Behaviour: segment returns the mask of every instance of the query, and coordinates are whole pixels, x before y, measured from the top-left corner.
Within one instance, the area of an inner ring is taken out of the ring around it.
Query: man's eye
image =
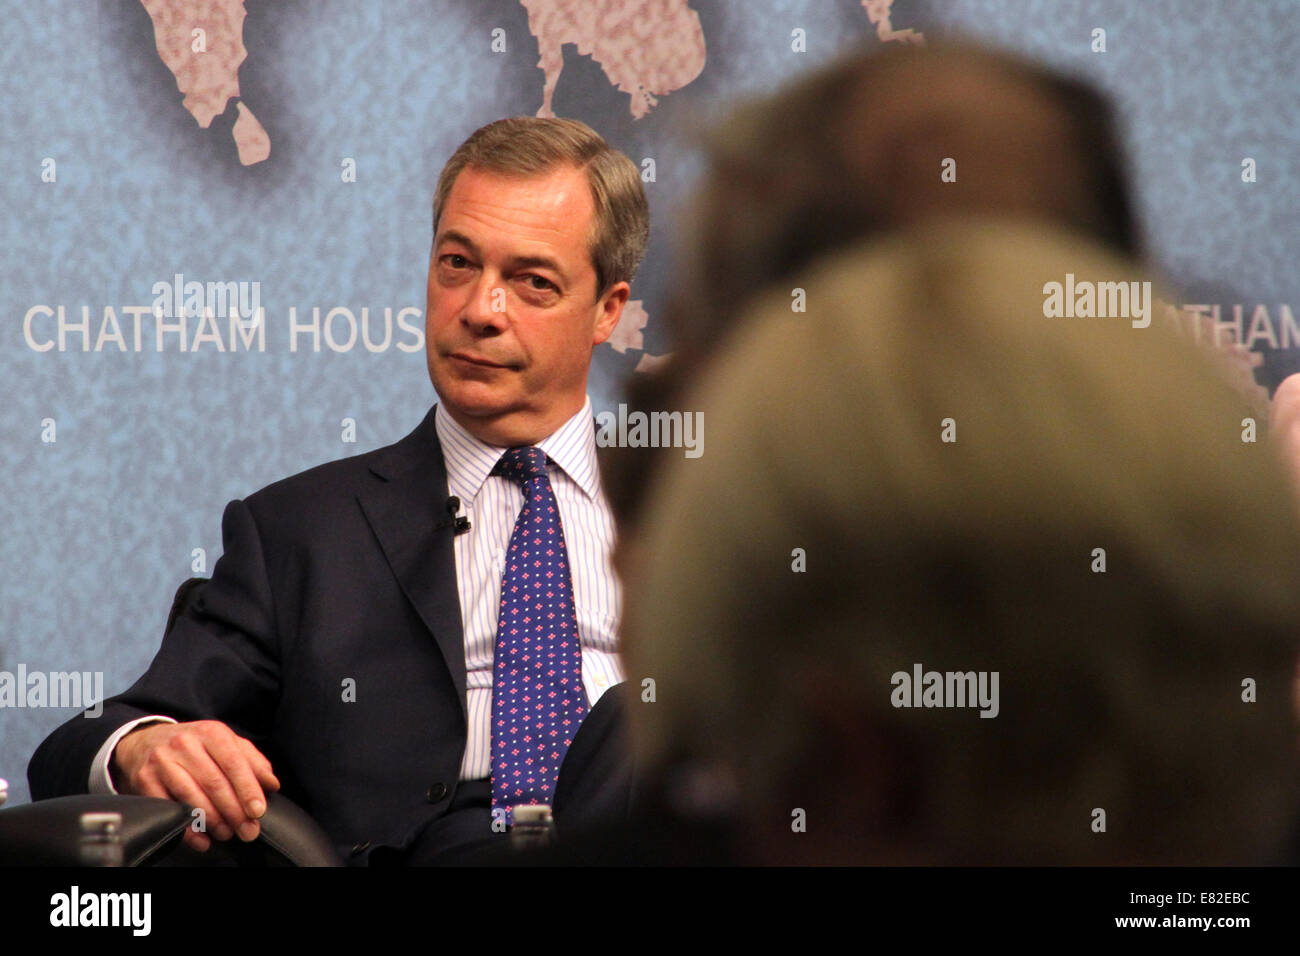
[[[443,258],[445,262],[454,269],[460,269],[468,265],[468,261],[464,256],[457,254],[451,254]]]
[[[555,289],[555,285],[543,277],[531,273],[526,279],[532,289],[536,291],[547,291]]]

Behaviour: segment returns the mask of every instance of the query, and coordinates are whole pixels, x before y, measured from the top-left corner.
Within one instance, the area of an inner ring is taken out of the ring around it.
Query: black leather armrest
[[[87,812],[118,813],[122,817],[123,866],[177,865],[308,866],[343,866],[328,836],[304,810],[279,793],[268,793],[266,814],[260,820],[262,835],[250,845],[234,840],[216,844],[206,853],[197,853],[180,844],[181,838],[193,819],[188,806],[169,800],[127,795],[80,795],[52,799],[0,810],[0,866],[82,866],[80,816]]]
[[[267,809],[260,821],[261,835],[257,842],[283,857],[286,863],[295,866],[343,866],[330,838],[304,810],[288,798],[277,792],[267,793]]]
[[[152,859],[166,852],[180,840],[191,819],[187,807],[171,800],[125,795],[78,795],[40,801],[0,810],[0,866],[82,866],[80,818],[84,812],[119,813],[122,821],[123,864],[127,866],[147,865]]]

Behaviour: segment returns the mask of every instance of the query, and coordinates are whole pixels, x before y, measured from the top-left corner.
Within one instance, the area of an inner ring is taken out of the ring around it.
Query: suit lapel
[[[465,713],[466,709],[466,671],[464,645],[453,545],[452,522],[446,511],[447,489],[446,471],[432,408],[418,427],[404,439],[377,454],[369,468],[375,480],[368,490],[358,495],[359,503],[402,589],[433,636],[443,656]]]

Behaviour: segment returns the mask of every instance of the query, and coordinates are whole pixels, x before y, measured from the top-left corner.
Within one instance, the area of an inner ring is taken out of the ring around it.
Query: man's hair
[[[576,119],[513,117],[492,122],[475,131],[452,155],[440,174],[433,203],[433,228],[436,235],[442,212],[458,175],[467,167],[503,176],[531,177],[549,172],[562,165],[572,165],[585,172],[595,208],[593,228],[588,243],[597,279],[597,297],[619,281],[632,281],[646,249],[649,233],[648,205],[638,170],[630,158],[609,146],[594,130]]]
[[[628,384],[628,404],[643,408],[676,408],[688,383],[721,350],[749,303],[771,286],[784,286],[788,302],[793,276],[824,255],[862,240],[904,229],[926,219],[1002,215],[1036,219],[1088,237],[1125,256],[1142,259],[1143,252],[1118,131],[1109,100],[1087,82],[1064,75],[1015,54],[955,40],[928,46],[873,43],[739,108],[699,131],[708,165],[704,182],[685,214],[671,301],[663,311],[673,346],[674,357],[652,375],[635,376]],[[615,466],[607,486],[617,515],[626,525],[634,521],[646,478],[663,452],[647,451]],[[955,181],[940,179],[946,159],[955,160]]]
[[[870,236],[903,228],[934,213],[956,216],[1021,212],[1096,238],[1119,254],[1141,258],[1141,245],[1113,112],[1105,97],[1084,81],[1068,77],[1014,54],[955,41],[927,46],[891,44],[855,52],[775,93],[748,104],[702,132],[711,174],[688,219],[692,235],[682,262],[683,295],[675,314],[677,346],[691,354],[712,350],[747,301],[769,283],[781,282],[827,252]],[[941,181],[941,163],[955,160],[955,181]]]

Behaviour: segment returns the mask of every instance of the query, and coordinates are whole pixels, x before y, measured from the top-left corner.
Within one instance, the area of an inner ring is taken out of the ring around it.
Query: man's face
[[[567,165],[531,178],[506,177],[467,167],[457,177],[445,203],[434,239],[427,285],[426,339],[429,374],[444,406],[457,422],[483,441],[502,446],[536,443],[577,413],[585,401],[587,376],[593,347],[610,337],[631,289],[626,282],[616,283],[599,298],[588,243],[594,220],[594,205],[584,172]]]

